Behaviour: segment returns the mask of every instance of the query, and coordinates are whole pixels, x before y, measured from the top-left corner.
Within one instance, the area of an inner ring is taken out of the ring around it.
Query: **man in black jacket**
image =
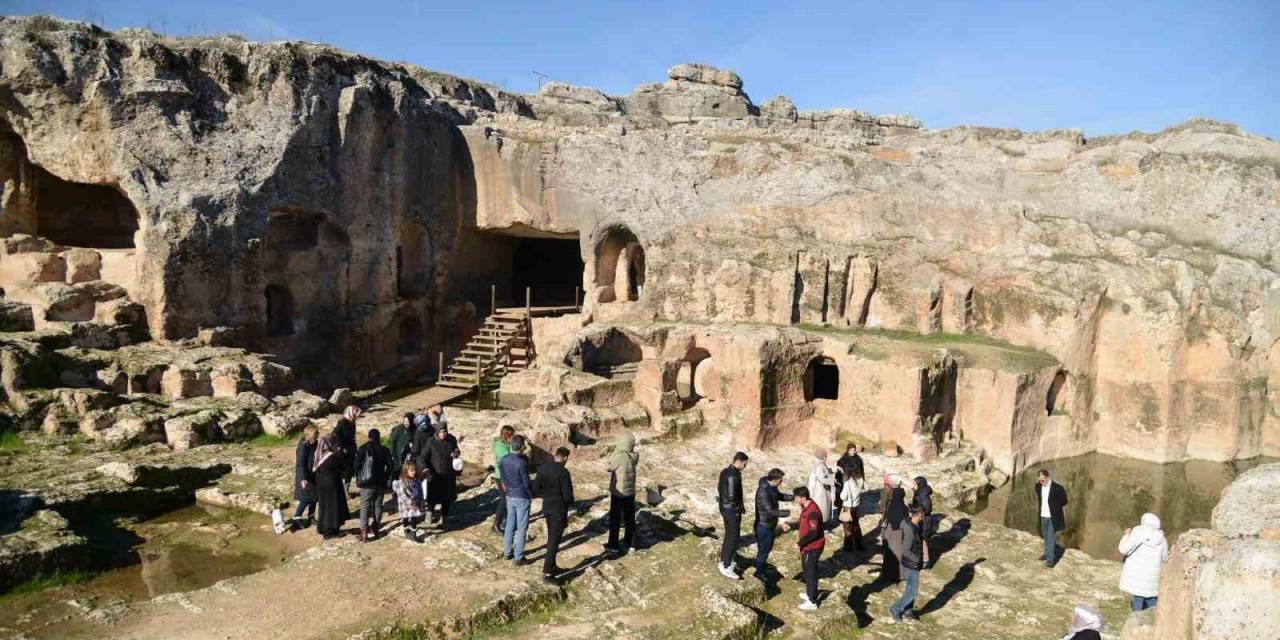
[[[1065,529],[1065,506],[1068,502],[1067,494],[1062,485],[1053,481],[1047,470],[1041,469],[1038,473],[1038,481],[1034,488],[1044,544],[1044,554],[1041,559],[1045,562],[1046,567],[1052,568],[1056,564],[1057,554],[1056,533]]]
[[[575,503],[571,476],[565,465],[571,452],[565,447],[560,447],[553,453],[553,461],[541,465],[532,486],[534,496],[542,498],[542,509],[547,526],[546,551],[543,568],[543,581],[552,584],[557,584],[556,578],[562,571],[558,566],[556,561],[562,536],[567,525],[568,513]]]
[[[889,623],[901,622],[905,617],[915,620],[914,603],[919,591],[919,573],[924,565],[924,539],[922,529],[925,514],[922,508],[917,505],[910,508],[909,519],[900,524],[903,535],[901,550],[901,573],[905,582],[903,595],[889,607],[890,616]]]
[[[767,475],[760,478],[755,495],[755,519],[753,527],[756,538],[757,552],[755,563],[755,576],[767,582],[768,578],[767,560],[773,546],[776,528],[780,518],[788,516],[790,511],[779,508],[779,501],[791,501],[793,496],[783,493],[778,489],[785,475],[781,469],[773,468]],[[782,523],[782,531],[787,531],[787,524]]]
[[[360,540],[365,543],[369,538],[369,517],[372,511],[373,521],[371,527],[374,540],[378,536],[382,513],[382,498],[392,466],[392,459],[390,451],[380,443],[380,432],[376,429],[370,429],[367,442],[356,451],[355,476],[360,498]]]
[[[745,511],[743,497],[741,473],[748,461],[748,455],[740,451],[735,453],[731,464],[721,471],[719,475],[717,501],[724,526],[721,549],[719,570],[722,575],[734,580],[740,579],[733,566],[740,535],[741,518]]]

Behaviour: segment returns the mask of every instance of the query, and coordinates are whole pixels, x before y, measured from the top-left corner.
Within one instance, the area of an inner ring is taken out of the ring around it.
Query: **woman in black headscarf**
[[[924,519],[921,525],[923,553],[923,564],[928,567],[930,560],[928,541],[933,533],[932,504],[932,497],[933,489],[928,483],[926,477],[919,476],[914,479],[915,487],[912,503],[913,506],[917,506],[924,512]]]
[[[902,487],[902,480],[895,476],[885,475],[885,485],[890,489],[889,498],[884,506],[881,528],[884,552],[881,574],[882,578],[897,583],[900,579],[899,563],[901,556],[901,544],[903,540],[902,522],[910,516],[905,501],[905,491]]]
[[[341,536],[341,527],[350,516],[343,480],[345,465],[341,449],[332,433],[320,439],[316,449],[313,468],[315,472],[317,494],[319,511],[317,521],[317,532],[327,539]]]

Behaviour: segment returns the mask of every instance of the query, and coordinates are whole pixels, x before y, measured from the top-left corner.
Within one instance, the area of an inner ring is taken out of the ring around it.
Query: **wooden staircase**
[[[534,358],[533,345],[530,334],[530,321],[528,312],[523,309],[500,309],[486,318],[481,328],[453,361],[437,386],[461,390],[473,391],[477,389],[488,390],[496,387],[501,378],[513,371],[524,370],[531,366]]]

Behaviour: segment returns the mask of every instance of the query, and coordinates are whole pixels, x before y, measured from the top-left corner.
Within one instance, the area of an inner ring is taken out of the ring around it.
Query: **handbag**
[[[452,467],[454,471],[460,473],[463,469],[463,460],[460,456],[452,459]]]
[[[357,485],[369,484],[374,478],[374,454],[371,452],[365,456],[356,476]]]

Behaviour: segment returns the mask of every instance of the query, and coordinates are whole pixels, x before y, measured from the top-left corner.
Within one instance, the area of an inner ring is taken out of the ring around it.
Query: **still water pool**
[[[1038,468],[1045,468],[1068,491],[1067,530],[1058,539],[1064,546],[1081,550],[1096,558],[1120,560],[1117,544],[1125,529],[1137,525],[1144,512],[1158,514],[1171,546],[1181,533],[1193,528],[1207,528],[1223,489],[1245,470],[1276,460],[1261,457],[1248,460],[1228,462],[1192,461],[1177,463],[1159,464],[1098,454],[1087,455],[1045,462],[1019,473],[1008,483],[977,503],[961,507],[964,511],[1009,527],[1039,534],[1038,510],[1034,490]]]

